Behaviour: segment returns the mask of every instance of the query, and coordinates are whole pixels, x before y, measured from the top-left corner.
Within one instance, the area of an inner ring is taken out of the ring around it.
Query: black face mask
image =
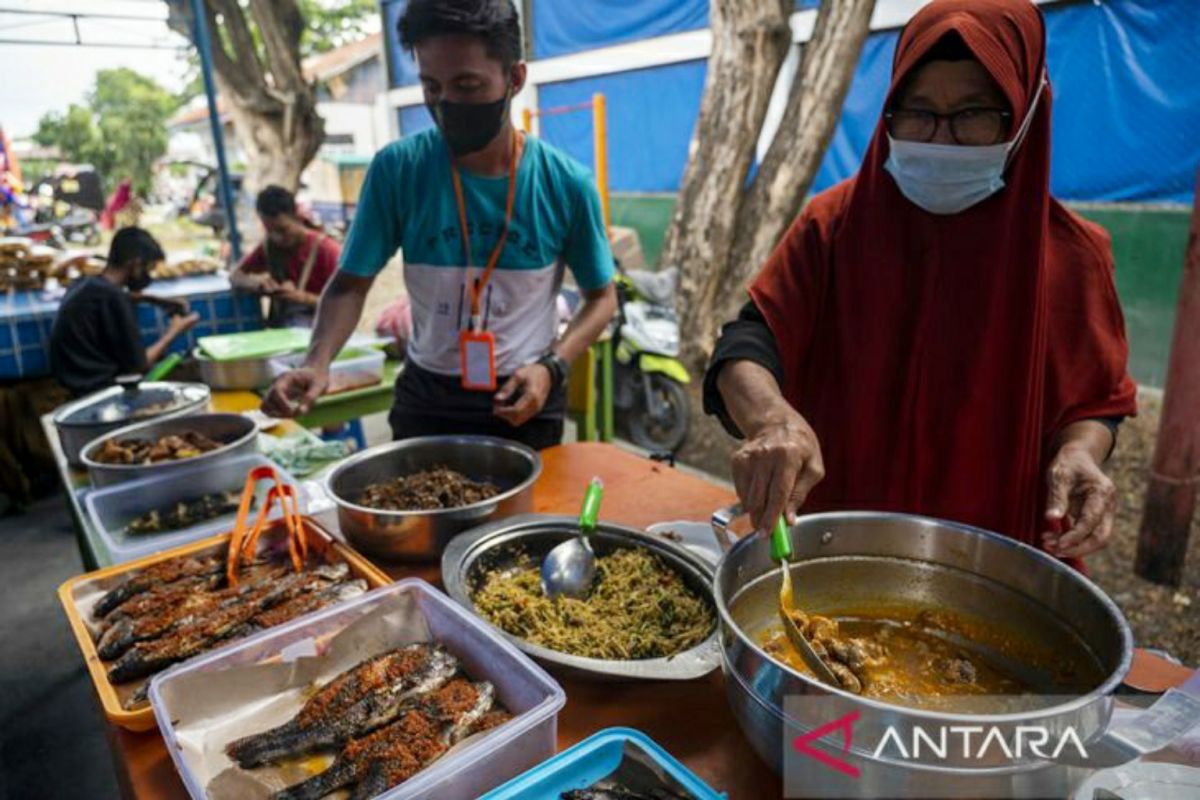
[[[138,264],[133,270],[126,284],[128,288],[131,292],[140,292],[148,287],[152,282],[149,269],[142,264]]]
[[[459,157],[481,150],[494,139],[501,129],[508,111],[509,96],[507,92],[503,97],[493,102],[475,103],[459,103],[443,100],[428,106],[431,114],[453,154]]]

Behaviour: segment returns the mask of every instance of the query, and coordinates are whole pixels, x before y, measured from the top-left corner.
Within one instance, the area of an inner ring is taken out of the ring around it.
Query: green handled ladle
[[[790,613],[794,608],[794,599],[790,568],[792,552],[789,528],[782,514],[776,521],[770,539],[770,552],[772,560],[780,562],[782,580],[779,595],[779,615],[786,635],[791,645],[801,656],[805,663],[822,682],[834,687],[840,687],[841,683],[817,653],[802,632]]]
[[[544,593],[549,597],[566,596],[582,599],[589,592],[595,577],[595,555],[588,538],[595,530],[603,492],[603,482],[597,477],[593,477],[585,492],[578,524],[580,534],[557,545],[546,555],[541,567],[541,579]]]

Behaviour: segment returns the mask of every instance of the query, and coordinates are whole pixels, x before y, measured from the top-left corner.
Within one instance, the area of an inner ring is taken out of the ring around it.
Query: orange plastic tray
[[[80,648],[108,721],[129,730],[139,732],[153,729],[156,724],[152,709],[148,703],[134,710],[127,710],[122,707],[116,687],[108,681],[106,664],[99,656],[91,634],[78,608],[78,597],[83,592],[97,588],[97,584],[116,584],[118,578],[132,571],[177,557],[204,553],[223,554],[227,551],[231,534],[228,532],[140,559],[78,576],[63,583],[57,592]],[[302,517],[305,535],[311,552],[329,561],[343,561],[347,563],[353,576],[365,580],[372,589],[391,583],[391,579],[350,547],[336,540],[311,517]],[[260,549],[287,533],[280,519],[263,532]]]

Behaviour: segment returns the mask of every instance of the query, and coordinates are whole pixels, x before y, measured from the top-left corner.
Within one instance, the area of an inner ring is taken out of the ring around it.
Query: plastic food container
[[[430,765],[405,782],[379,796],[379,800],[474,800],[490,789],[553,755],[556,747],[557,716],[566,699],[563,689],[530,659],[431,585],[419,579],[405,579],[344,603],[247,638],[231,646],[201,656],[158,675],[151,682],[150,699],[160,729],[178,771],[192,798],[204,799],[206,780],[182,752],[176,733],[180,713],[172,706],[172,683],[199,671],[210,672],[316,651],[319,642],[330,637],[390,600],[409,592],[434,639],[458,657],[472,680],[488,680],[495,686],[497,698],[515,717]],[[205,742],[205,752],[222,743]],[[393,647],[407,644],[408,640],[390,643]]]
[[[226,554],[231,536],[229,532],[129,562],[78,576],[63,583],[58,590],[58,595],[80,648],[106,716],[110,722],[133,731],[146,731],[154,727],[154,713],[149,704],[133,710],[124,710],[117,687],[108,680],[106,663],[100,659],[88,621],[92,608],[101,594],[119,583],[128,573],[175,557],[193,555]],[[391,579],[353,550],[338,541],[309,517],[303,517],[304,531],[311,551],[320,554],[328,561],[342,560],[349,564],[352,576],[363,579],[373,588],[389,584]],[[258,551],[277,546],[286,534],[283,525],[278,520],[262,534]]]
[[[306,509],[306,495],[292,476],[263,455],[247,455],[228,461],[194,467],[91,491],[84,498],[87,513],[116,565],[201,539],[229,529],[233,523],[236,511],[183,528],[160,533],[132,534],[127,532],[128,524],[142,514],[205,495],[232,492],[236,500],[242,489],[248,472],[258,466],[273,466],[282,483],[297,485],[302,515]],[[260,482],[255,507],[263,501],[269,482]],[[269,520],[278,519],[282,512],[277,505],[270,513]]]
[[[616,770],[630,746],[699,800],[722,800],[727,796],[713,790],[686,767],[645,734],[629,728],[609,728],[595,734],[485,795],[479,800],[558,800],[563,792],[590,787]]]
[[[329,367],[329,383],[324,394],[333,394],[378,384],[383,380],[385,356],[381,350],[362,348],[348,348],[341,351]],[[305,354],[299,353],[272,358],[270,362],[272,372],[275,377],[303,365]]]

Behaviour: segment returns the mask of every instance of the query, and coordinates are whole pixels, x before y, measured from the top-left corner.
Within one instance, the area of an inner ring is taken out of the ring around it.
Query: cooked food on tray
[[[238,568],[236,586],[228,585],[226,557],[209,556],[181,556],[133,572],[99,599],[93,610],[93,619],[99,624],[98,653],[107,664],[108,679],[115,685],[126,684],[149,677],[165,668],[234,639],[271,627],[366,591],[365,581],[351,579],[348,564],[307,561],[298,572],[286,555],[256,559]],[[128,709],[144,701],[147,681],[124,703]]]
[[[187,459],[221,448],[223,444],[195,431],[185,431],[175,434],[170,434],[151,440],[146,440],[131,438],[124,439],[110,438],[104,441],[93,457],[99,463],[141,465]]]
[[[500,488],[488,482],[475,482],[458,472],[439,466],[385,482],[369,485],[363,493],[359,504],[373,509],[398,511],[451,509],[477,503],[500,494]]]
[[[679,575],[652,553],[644,549],[626,548],[596,558],[596,579],[587,598],[575,599],[563,596],[552,599],[544,595],[538,563],[489,572],[472,599],[482,617],[503,630],[530,643],[572,655],[611,660],[647,659],[673,656],[702,642],[713,630],[716,616],[708,602],[689,588]]]
[[[439,646],[420,642],[364,660],[317,689],[293,718],[281,726],[231,742],[225,752],[242,768],[251,769],[316,754],[335,754],[335,759],[329,768],[275,794],[276,800],[316,800],[340,789],[349,788],[352,800],[371,798],[401,783],[441,757],[454,744],[472,734],[495,727],[510,718],[509,713],[495,702],[493,686],[487,682],[471,682],[462,672],[457,658]]]
[[[909,706],[939,706],[939,699],[971,695],[1006,696],[1033,693],[1081,694],[1095,685],[1094,669],[1083,658],[1063,653],[1038,653],[985,624],[952,612],[914,609],[849,615],[839,620],[793,610],[792,615],[806,638],[839,678],[843,689],[870,697]],[[798,652],[793,649],[780,625],[768,627],[758,639],[768,654],[797,670],[811,675]],[[1042,675],[1053,687],[1033,685],[1031,675]]]
[[[235,491],[203,495],[149,511],[137,517],[126,526],[130,534],[143,535],[178,530],[229,514],[237,510],[239,497]]]
[[[588,788],[572,790],[560,794],[560,800],[694,800],[694,796],[690,794],[681,794],[672,790],[660,788],[656,788],[650,793],[631,789],[617,781],[603,780]]]

